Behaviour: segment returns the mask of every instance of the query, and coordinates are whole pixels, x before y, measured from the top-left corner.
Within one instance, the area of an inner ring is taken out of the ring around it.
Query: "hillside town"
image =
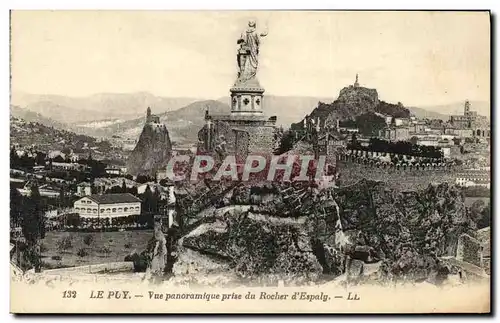
[[[238,71],[235,82],[229,88],[229,113],[220,114],[207,104],[195,141],[179,144],[171,138],[169,121],[163,122],[150,106],[145,106],[141,134],[136,138],[96,138],[11,117],[10,183],[11,263],[25,271],[59,273],[66,268],[81,268],[114,263],[105,270],[140,272],[167,279],[212,273],[212,265],[229,277],[265,277],[266,284],[274,284],[275,280],[292,284],[330,280],[342,277],[351,285],[369,281],[430,281],[437,286],[450,277],[489,279],[490,181],[491,130],[488,118],[477,113],[465,97],[462,115],[449,115],[449,120],[418,118],[402,103],[389,103],[381,100],[376,89],[363,86],[357,73],[353,83],[345,86],[333,102],[318,102],[303,119],[286,126],[277,126],[278,116],[267,115],[265,91],[257,79],[257,65],[251,65],[256,45],[240,38],[237,51]],[[297,156],[312,156],[311,169],[292,163],[291,180],[278,180],[281,175],[266,181],[256,176],[247,181],[241,178],[248,156],[254,156],[281,161]],[[186,157],[176,165],[176,175],[192,174],[196,158],[208,155],[218,167],[233,155],[239,176],[218,181],[216,172],[198,170],[196,180],[175,181],[169,174],[169,161],[176,156]],[[325,167],[323,177],[311,175],[317,167]],[[375,266],[377,275],[369,276],[364,270]],[[251,248],[241,240],[254,242]],[[325,159],[324,166],[316,161]]]

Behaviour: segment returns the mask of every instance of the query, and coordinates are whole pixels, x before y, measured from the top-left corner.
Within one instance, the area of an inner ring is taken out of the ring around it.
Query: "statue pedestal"
[[[251,80],[242,81],[238,79],[230,90],[231,94],[231,115],[263,115],[263,94],[265,90],[261,86],[256,78],[249,79]]]

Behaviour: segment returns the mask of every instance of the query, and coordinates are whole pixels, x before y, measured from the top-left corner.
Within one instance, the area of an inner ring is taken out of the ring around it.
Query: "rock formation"
[[[298,123],[292,124],[292,129],[303,129],[306,119],[314,120],[315,124],[319,123],[322,128],[327,120],[354,120],[359,116],[367,114],[373,114],[377,113],[395,117],[408,118],[411,112],[400,104],[392,104],[381,101],[379,99],[377,90],[359,86],[358,82],[354,83],[356,84],[345,87],[341,90],[337,99],[331,103],[327,103],[319,102],[317,107],[312,111],[310,115]]]
[[[172,268],[174,276],[205,280],[211,275],[227,279],[257,281],[263,277],[278,277],[286,282],[295,284],[343,275],[348,283],[359,283],[374,279],[380,281],[402,279],[416,281],[426,280],[444,271],[439,258],[456,252],[457,239],[461,234],[474,232],[474,224],[466,212],[464,201],[459,189],[445,184],[436,186],[430,185],[427,189],[416,192],[399,192],[388,188],[384,183],[365,180],[349,187],[319,190],[312,188],[285,187],[278,183],[274,188],[237,187],[214,202],[209,211],[201,211],[197,222],[194,216],[178,243],[179,258]]]
[[[127,173],[134,175],[145,175],[154,176],[157,170],[167,165],[170,157],[172,147],[168,131],[165,125],[160,123],[158,117],[150,113],[149,107],[145,124],[136,146],[129,156],[127,162]]]

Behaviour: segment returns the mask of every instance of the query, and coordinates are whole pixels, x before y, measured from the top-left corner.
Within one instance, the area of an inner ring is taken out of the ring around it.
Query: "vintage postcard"
[[[486,11],[15,11],[11,11],[10,194],[10,309],[12,313],[490,313],[491,250],[490,141],[491,15]],[[27,295],[40,295],[35,302]]]

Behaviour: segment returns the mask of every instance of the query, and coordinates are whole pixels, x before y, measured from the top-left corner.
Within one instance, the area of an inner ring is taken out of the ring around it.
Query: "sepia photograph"
[[[143,313],[341,313],[346,314],[491,313],[491,183],[492,103],[491,12],[485,11],[279,11],[10,10],[10,312],[17,314],[40,313]],[[39,295],[36,302],[26,295]]]

